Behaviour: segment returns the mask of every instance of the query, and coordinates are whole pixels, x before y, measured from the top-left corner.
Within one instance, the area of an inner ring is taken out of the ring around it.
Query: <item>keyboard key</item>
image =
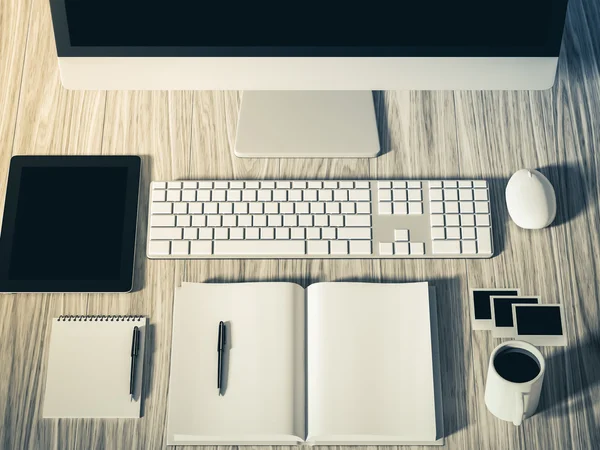
[[[318,200],[324,202],[328,202],[333,201],[334,197],[333,192],[332,190],[324,190],[318,192]]]
[[[473,187],[476,188],[486,188],[487,186],[487,182],[484,180],[477,180],[473,181]]]
[[[293,181],[292,184],[292,188],[295,189],[306,189],[307,187],[307,182],[303,181]]]
[[[202,227],[206,226],[206,216],[202,215],[193,215],[192,218],[192,226],[197,227]]]
[[[478,189],[474,190],[474,199],[477,201],[487,201],[488,199],[488,194],[487,189]]]
[[[264,241],[245,240],[243,241],[214,241],[214,255],[266,255],[264,256],[279,255],[283,256],[290,255],[305,255],[305,245],[304,241],[297,241],[291,240],[287,241],[271,240]]]
[[[489,206],[487,202],[475,202],[475,212],[478,214],[485,214],[489,213]]]
[[[395,243],[394,244],[394,254],[399,255],[409,255],[410,246],[408,242],[397,242]]]
[[[215,228],[214,231],[214,239],[217,240],[225,240],[229,239],[229,230],[226,228]]]
[[[318,195],[318,194],[316,190],[309,189],[305,191],[303,197],[304,201],[317,201]]]
[[[182,228],[150,228],[150,240],[178,240],[182,239]]]
[[[176,225],[179,227],[187,227],[191,226],[191,216],[187,215],[179,215],[175,217],[177,218]]]
[[[217,214],[218,212],[218,203],[212,202],[208,203],[204,203],[204,209],[203,207],[204,214]]]
[[[171,244],[171,254],[176,255],[182,256],[186,256],[189,255],[190,246],[190,242],[188,241],[173,241]]]
[[[223,190],[213,190],[211,196],[212,201],[217,202],[219,202],[226,201],[227,191]]]
[[[284,226],[289,227],[297,227],[298,225],[298,216],[294,215],[284,215],[283,220],[283,222]]]
[[[440,189],[433,189],[429,191],[430,197],[430,201],[442,201],[443,199],[443,191]]]
[[[458,200],[458,190],[456,189],[444,189],[444,200],[449,201],[454,201]]]
[[[249,227],[251,228],[246,228],[245,233],[246,239],[259,239],[260,235],[260,229],[255,227]]]
[[[463,240],[474,240],[476,237],[475,232],[475,228],[471,227],[463,227],[461,230],[461,235]]]
[[[380,255],[387,256],[393,255],[394,251],[393,244],[391,243],[380,243],[379,246],[379,251]]]
[[[462,215],[460,216],[461,226],[474,226],[475,224],[475,216],[471,215]]]
[[[198,235],[198,229],[196,228],[185,228],[183,231],[183,239],[188,240],[196,240]]]
[[[324,214],[325,212],[325,208],[324,206],[325,204],[321,202],[317,202],[315,203],[311,203],[310,206],[310,213],[313,214]]]
[[[298,216],[298,225],[304,227],[312,227],[313,225],[313,216],[311,215],[302,215]]]
[[[345,227],[371,227],[371,217],[367,215],[349,215],[345,217]],[[330,226],[342,226],[340,225],[334,225],[333,223],[330,223]],[[341,218],[344,216],[338,216]],[[331,217],[329,221],[331,222]]]
[[[300,190],[290,190],[292,191],[288,191],[288,197],[289,201],[293,201],[295,202],[302,201],[303,199],[302,191]]]
[[[253,215],[252,218],[253,222],[253,226],[258,227],[265,227],[267,224],[267,216],[265,215]]]
[[[326,215],[315,215],[313,219],[314,219],[314,226],[323,227],[329,226],[328,225],[328,216]]]
[[[213,228],[200,228],[198,231],[198,239],[201,240],[212,240],[213,238]]]
[[[473,199],[473,191],[470,189],[460,189],[459,192],[459,200],[464,201],[472,201]]]
[[[472,184],[472,182],[470,181],[459,181],[458,184],[459,188],[471,188]]]
[[[370,185],[369,181],[358,181],[356,182],[355,183],[355,188],[358,189],[370,189]]]
[[[308,188],[311,189],[321,189],[322,187],[322,182],[320,181],[309,181],[308,184]]]
[[[391,201],[392,199],[392,191],[390,190],[379,190],[378,193],[378,200],[381,201]]]
[[[470,214],[474,213],[474,207],[472,202],[467,202],[461,201],[460,203],[459,201],[460,212],[463,214]]]
[[[175,222],[176,220],[174,215],[153,215],[151,218],[151,226],[154,227],[173,227],[175,226]]]
[[[214,187],[217,189],[227,189],[229,186],[229,182],[225,181],[215,181],[214,183]]]
[[[263,203],[259,203],[253,202],[254,203],[249,203],[249,213],[252,214],[262,214],[263,212]]]
[[[478,227],[481,226],[489,226],[490,224],[489,216],[486,214],[476,214],[475,217],[476,224]]]
[[[433,214],[442,214],[444,211],[444,207],[443,202],[431,202],[430,205],[430,213]]]
[[[446,188],[457,188],[458,186],[458,182],[456,181],[444,181],[443,183],[443,187]]]
[[[408,207],[407,203],[401,202],[403,203],[395,202],[393,204],[393,214],[396,215],[404,215],[408,214]]]
[[[431,215],[430,218],[431,225],[432,227],[443,226],[445,225],[445,220],[443,215]]]
[[[189,202],[194,202],[196,199],[196,192],[193,190],[184,190],[182,193],[182,201]]]
[[[207,216],[207,226],[210,227],[220,227],[221,225],[221,217],[223,216],[217,215],[209,215],[211,216]]]
[[[487,227],[478,227],[476,231],[477,237],[477,254],[492,254],[491,233],[491,229]]]
[[[167,187],[167,186],[166,182],[153,182],[152,184],[152,188],[155,189],[166,189]]]
[[[264,202],[268,202],[272,201],[272,192],[274,191],[268,190],[259,190],[258,193],[258,201]]]
[[[247,227],[252,226],[252,216],[248,215],[241,215],[236,217],[238,222],[237,226],[242,227]]]
[[[371,207],[370,203],[362,202],[364,203],[357,203],[356,206],[356,213],[359,214],[370,214],[371,212]]]
[[[338,239],[371,239],[371,228],[340,228],[337,233],[338,235]]]
[[[378,189],[391,189],[392,187],[392,183],[389,181],[379,181],[378,184]]]
[[[260,188],[263,189],[271,189],[269,190],[275,189],[275,182],[273,181],[262,181],[261,184]]]
[[[460,254],[461,250],[461,245],[460,247],[461,242],[458,240],[437,240],[432,242],[432,251],[434,255],[445,254],[450,254],[455,255]]]
[[[346,214],[355,214],[356,210],[356,204],[352,202],[345,202],[341,203],[341,213]]]
[[[306,230],[306,238],[309,239],[313,240],[317,240],[321,239],[321,237],[320,228],[316,227],[307,227]]]
[[[338,187],[338,182],[336,181],[324,181],[323,183],[323,187],[326,189],[337,189]]]
[[[279,189],[291,189],[291,182],[287,181],[279,181],[277,182],[276,183],[276,188]]]
[[[407,183],[404,181],[396,181],[392,182],[392,188],[395,189],[406,189],[407,187]]]
[[[213,182],[211,181],[199,181],[198,184],[198,189],[212,189],[213,187]]]
[[[152,256],[169,255],[170,253],[170,241],[149,241],[148,246],[148,255]]]
[[[278,201],[283,202],[287,201],[287,192],[288,191],[279,189],[274,191],[273,192],[273,201]]]
[[[171,214],[172,212],[172,203],[153,203],[151,207],[152,214]]]
[[[218,210],[219,214],[232,214],[233,212],[233,204],[229,202],[218,203]]]
[[[244,190],[242,194],[242,200],[246,202],[256,202],[257,200],[257,192],[259,191],[253,190]]]
[[[432,188],[442,188],[442,181],[439,181],[435,180],[433,181],[429,181],[429,187]]]
[[[419,201],[419,203],[422,199],[421,192],[420,190],[409,190],[408,193],[408,200],[411,201]]]
[[[340,203],[336,202],[330,202],[325,205],[327,215],[328,214],[340,214]]]
[[[410,189],[416,189],[421,188],[421,182],[417,181],[408,181],[407,183],[407,187]]]
[[[411,242],[410,245],[410,254],[413,255],[424,255],[425,253],[424,243],[420,242]]]
[[[278,203],[265,203],[264,206],[264,213],[267,214],[278,214],[279,212],[279,207]]]
[[[337,201],[348,201],[349,199],[349,192],[346,190],[335,190],[334,193],[334,200]]]
[[[291,239],[305,239],[305,229],[303,228],[291,228]]]
[[[283,224],[283,217],[280,215],[269,215],[267,218],[267,225],[270,227],[281,227]]]
[[[170,189],[181,189],[182,187],[182,186],[181,182],[168,182],[167,184],[167,188]]]
[[[445,238],[445,229],[440,227],[435,227],[431,229],[431,239],[434,240],[444,240]]]
[[[274,239],[274,228],[261,228],[260,231],[260,239],[263,240],[269,240]]]
[[[244,187],[244,182],[240,181],[231,181],[229,184],[229,188],[232,189],[243,189]]]
[[[459,212],[459,207],[458,202],[454,201],[449,201],[444,203],[444,208],[446,213],[454,214],[458,214]]]
[[[445,218],[446,226],[458,227],[460,224],[460,216],[455,214],[448,214],[450,215],[445,215]]]
[[[210,201],[211,199],[211,191],[209,190],[198,190],[196,193],[196,198],[198,202],[203,202]]]
[[[288,228],[276,228],[275,231],[275,239],[285,240],[289,240],[290,238],[290,229]]]
[[[349,217],[353,217],[352,216],[334,215],[330,215],[329,219],[329,223],[331,227],[343,227],[344,225],[344,217],[346,217],[346,221]]]
[[[419,215],[423,213],[422,206],[423,205],[419,202],[409,202],[408,205],[408,210],[409,214],[414,215]]]
[[[307,253],[311,255],[329,255],[329,241],[308,241],[307,244]]]
[[[370,199],[370,191],[366,190],[351,190],[353,191],[349,191],[349,200],[354,201],[369,201]]]
[[[348,253],[348,241],[330,241],[330,250],[332,255],[347,255]]]
[[[173,213],[176,214],[186,214],[187,212],[187,203],[174,203],[173,206]]]
[[[397,241],[408,241],[409,239],[409,230],[403,229],[399,229],[401,230],[395,230],[394,235],[394,240]]]
[[[224,215],[226,216],[222,216],[222,226],[227,227],[233,227],[237,226],[237,217],[233,215]],[[216,216],[211,216],[214,217]]]
[[[295,205],[296,214],[309,214],[310,210],[309,205],[309,203],[304,202],[300,202],[296,204]]]
[[[372,253],[371,246],[371,241],[351,241],[349,245],[349,253],[352,255],[369,255]]]
[[[408,197],[407,192],[406,190],[396,189],[395,188],[392,192],[392,197],[394,201],[407,201]]]
[[[155,202],[162,202],[166,201],[167,195],[167,191],[165,190],[153,190],[152,195],[152,201]]]
[[[461,235],[460,232],[460,228],[456,227],[448,227],[450,228],[446,228],[446,238],[450,240],[456,239],[460,239]]]
[[[188,204],[188,210],[189,214],[202,214],[203,210],[203,203],[199,203],[195,202],[197,203],[192,203]]]
[[[465,254],[476,254],[476,245],[475,241],[463,241],[462,244],[462,253]]]
[[[350,181],[340,181],[339,184],[339,188],[344,189],[353,189],[354,187],[354,182]]]
[[[332,240],[336,239],[336,229],[334,228],[321,228],[321,239],[326,240]]]
[[[239,203],[234,203],[233,206],[233,213],[236,214],[248,214],[249,210],[249,204],[245,202],[241,202]]]

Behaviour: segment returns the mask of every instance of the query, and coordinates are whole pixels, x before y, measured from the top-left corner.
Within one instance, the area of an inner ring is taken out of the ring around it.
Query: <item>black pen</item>
[[[132,344],[131,353],[131,359],[130,382],[130,391],[131,401],[133,401],[134,396],[135,382],[135,378],[137,363],[137,357],[139,352],[140,338],[140,331],[139,327],[135,326],[133,330]]]
[[[218,355],[217,385],[218,390],[220,395],[222,395],[221,388],[222,384],[223,368],[223,362],[224,360],[223,355],[225,350],[226,340],[226,327],[223,321],[220,321],[218,331],[218,345],[217,349]]]

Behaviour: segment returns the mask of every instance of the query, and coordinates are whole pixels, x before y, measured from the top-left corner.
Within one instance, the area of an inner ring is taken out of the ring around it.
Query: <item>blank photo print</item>
[[[512,309],[516,332],[515,337],[520,340],[528,342],[534,345],[545,346],[566,346],[567,342],[565,330],[564,311],[562,305],[533,305],[513,304]]]
[[[494,289],[483,289],[480,288],[471,290],[471,310],[472,330],[492,330],[494,326],[492,319],[491,296],[511,296],[513,297],[521,295],[519,289],[508,288]]]
[[[511,337],[515,337],[516,330],[514,324],[512,306],[514,304],[539,304],[539,297],[527,297],[523,296],[505,297],[492,296],[491,298],[493,327],[492,330],[492,336],[496,338]]]

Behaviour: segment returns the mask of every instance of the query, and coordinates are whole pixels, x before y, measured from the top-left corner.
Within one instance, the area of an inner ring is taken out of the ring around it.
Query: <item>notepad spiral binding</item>
[[[58,321],[69,322],[74,321],[72,322],[79,321],[90,322],[94,321],[109,322],[142,321],[144,316],[138,315],[62,315],[58,317]]]

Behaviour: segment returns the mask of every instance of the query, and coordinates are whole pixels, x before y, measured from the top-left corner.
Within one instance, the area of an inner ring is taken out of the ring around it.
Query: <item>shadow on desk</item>
[[[546,374],[537,413],[546,413],[557,416],[569,415],[569,411],[584,409],[588,411],[593,410],[592,403],[593,399],[587,394],[600,383],[600,334],[594,333],[577,345],[560,348],[546,359]],[[587,414],[589,421],[588,425],[590,430],[597,428],[593,415]],[[568,367],[574,368],[568,373]]]

